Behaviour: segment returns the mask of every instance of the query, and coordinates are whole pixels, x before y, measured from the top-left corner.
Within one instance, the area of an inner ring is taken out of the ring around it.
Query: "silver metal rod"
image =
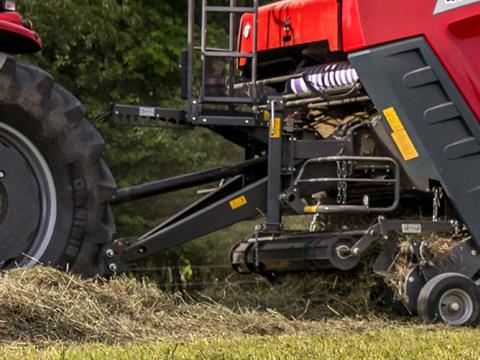
[[[298,100],[290,101],[287,102],[287,106],[296,106],[307,105],[312,106],[314,103],[318,108],[317,104],[319,103],[323,105],[325,103],[332,105],[335,101],[340,101],[341,105],[343,102],[342,101],[352,102],[365,101],[364,98],[369,100],[369,96],[364,96],[362,97],[357,97],[342,99],[330,99],[329,101],[328,97],[317,97]]]
[[[190,121],[193,115],[193,111],[192,107],[193,103],[193,89],[194,77],[193,73],[194,61],[194,37],[195,15],[195,0],[188,0],[188,24],[187,47],[188,49],[187,62],[187,113],[188,121]]]
[[[303,179],[298,181],[298,183],[318,183],[320,182],[325,183],[338,182],[357,183],[374,184],[383,185],[381,184],[389,185],[397,183],[395,179],[379,179],[357,178],[310,178],[308,179]]]
[[[299,74],[295,74],[276,77],[256,81],[256,85],[258,86],[267,85],[284,82],[293,79],[302,77],[304,75],[301,73]],[[241,89],[245,87],[248,87],[253,85],[253,81],[249,82],[239,83],[235,85],[235,89],[237,90]]]
[[[207,44],[206,46],[207,28],[207,14],[206,12],[207,0],[202,0],[202,6],[201,33],[201,44],[202,58],[205,51]]]
[[[371,100],[369,96],[363,96],[361,97],[357,97],[338,100],[334,100],[317,103],[312,103],[307,106],[311,109],[320,108],[327,106],[334,106],[347,104],[351,103],[362,102],[367,102]]]
[[[355,87],[349,86],[344,87],[330,88],[322,91],[321,94],[325,94],[324,100],[328,100],[328,96],[341,96],[347,94],[351,94]],[[305,93],[296,94],[294,93],[283,95],[285,101],[293,100],[310,99],[314,98],[314,93],[309,92]],[[361,90],[363,85],[359,84],[354,86],[357,88],[354,90]]]
[[[236,44],[235,37],[236,33],[235,26],[237,15],[234,11],[230,12],[229,27],[229,51],[234,53]],[[234,94],[235,74],[235,59],[230,58],[228,62],[229,66],[228,90],[228,96],[232,98]],[[230,0],[230,9],[234,9],[237,4],[237,0]]]
[[[258,55],[258,10],[258,0],[253,0],[253,7],[255,11],[253,15],[254,19],[254,23],[253,28],[254,26],[253,37],[253,53],[251,75],[252,83],[251,96],[254,101],[255,106],[257,102],[257,77]]]
[[[308,101],[306,105],[311,109],[328,107],[329,106],[335,106],[353,103],[370,101],[371,99],[367,96],[363,96],[361,97],[356,97],[343,99],[326,101],[314,103],[310,103],[311,101],[316,99],[307,99]],[[287,102],[285,106],[290,107],[301,106],[299,105],[295,105],[290,104],[293,102]],[[258,106],[258,108],[264,110],[268,109],[267,105],[261,104],[263,105]]]

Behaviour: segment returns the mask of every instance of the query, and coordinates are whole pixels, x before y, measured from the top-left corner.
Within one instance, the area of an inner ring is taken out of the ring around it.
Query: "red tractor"
[[[83,117],[83,107],[44,72],[6,55],[0,55],[1,117],[0,128],[0,244],[3,269],[40,263],[66,267],[86,275],[120,272],[144,258],[245,220],[262,216],[264,222],[253,229],[250,237],[233,248],[229,258],[235,271],[244,274],[258,273],[273,279],[283,273],[311,271],[346,271],[355,268],[374,244],[383,244],[374,266],[376,272],[388,272],[398,250],[397,237],[412,238],[402,294],[406,306],[427,322],[442,321],[455,326],[476,323],[480,314],[480,209],[480,62],[476,53],[480,50],[480,0],[283,0],[260,6],[257,1],[229,0],[228,4],[213,5],[204,0],[197,13],[194,0],[189,0],[188,45],[182,55],[182,94],[187,103],[184,110],[114,104],[109,112],[113,123],[141,126],[205,127],[245,149],[245,163],[165,179],[116,191],[114,182],[104,162],[104,147],[101,137]],[[220,187],[142,236],[117,240],[110,205],[151,197],[224,179]],[[39,38],[14,10],[14,2],[5,0],[0,18],[1,50],[10,53],[32,52],[42,47]],[[224,48],[212,47],[208,43],[209,22],[215,13],[230,22],[229,38]],[[438,235],[449,238],[463,238],[433,262],[428,239]],[[311,216],[311,223],[302,231],[290,231],[284,225],[284,216]],[[200,44],[195,41],[199,29]]]

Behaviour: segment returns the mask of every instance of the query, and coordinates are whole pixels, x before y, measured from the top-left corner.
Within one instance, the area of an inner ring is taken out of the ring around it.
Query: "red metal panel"
[[[22,18],[18,12],[2,12],[0,15],[0,30],[1,36],[0,47],[0,51],[12,53],[30,53],[38,51],[42,48],[42,41],[34,31],[28,29],[24,26]]]
[[[329,47],[331,51],[340,51],[339,10],[338,0],[284,0],[259,8],[258,51],[261,51],[321,41],[328,41]],[[253,39],[252,32],[253,18],[253,14],[245,14],[241,20],[240,37],[240,42],[239,47],[241,52],[251,52]],[[241,60],[240,65],[245,64]]]
[[[367,0],[343,0],[343,23],[344,45],[345,51],[350,52],[406,38],[417,36],[424,36],[432,47],[472,109],[476,116],[480,120],[480,3],[459,7],[446,12],[433,15],[438,0]]]
[[[480,2],[460,7],[434,15],[434,11],[438,0],[342,0],[342,32],[339,28],[339,2],[335,0],[285,0],[262,7],[259,11],[259,28],[258,51],[262,51],[327,40],[331,51],[342,50],[338,35],[343,32],[343,51],[351,52],[382,44],[416,36],[424,36],[432,47],[480,121]],[[252,52],[252,33],[245,30],[248,25],[252,26],[252,15],[245,15],[241,22],[240,51],[245,52]],[[246,63],[241,59],[240,66]]]

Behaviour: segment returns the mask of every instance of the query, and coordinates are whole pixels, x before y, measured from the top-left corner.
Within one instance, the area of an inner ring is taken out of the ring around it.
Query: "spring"
[[[343,87],[353,86],[359,79],[357,72],[347,61],[342,62],[319,65],[302,69],[303,77],[296,78],[289,81],[287,85],[287,89],[290,93],[299,94],[311,93],[315,91],[322,92],[333,89]]]

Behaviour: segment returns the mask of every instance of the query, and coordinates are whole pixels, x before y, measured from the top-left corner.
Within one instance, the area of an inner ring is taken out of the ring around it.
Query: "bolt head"
[[[477,255],[477,251],[476,250],[472,250],[471,253],[472,256],[476,256]]]
[[[455,302],[454,302],[450,304],[449,307],[450,310],[456,312],[460,310],[460,306],[459,303]]]
[[[116,272],[118,269],[117,265],[115,263],[111,263],[109,266],[109,270],[112,272]]]
[[[105,253],[105,254],[108,258],[112,258],[114,255],[114,250],[112,249],[107,249]]]
[[[0,179],[1,179],[5,178],[5,172],[4,171],[0,171]]]

